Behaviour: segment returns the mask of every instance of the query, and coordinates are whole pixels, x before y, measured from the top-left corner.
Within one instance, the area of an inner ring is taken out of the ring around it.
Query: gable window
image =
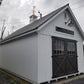
[[[68,34],[73,35],[74,35],[74,31],[68,30],[64,28],[58,27],[56,27],[56,31]]]

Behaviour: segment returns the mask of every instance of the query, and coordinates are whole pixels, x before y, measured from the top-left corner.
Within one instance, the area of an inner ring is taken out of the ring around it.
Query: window
[[[55,57],[56,54],[57,56],[60,55],[76,55],[76,41],[64,39],[62,38],[63,39],[59,38],[53,38],[52,41],[52,53]]]
[[[53,55],[63,55],[64,53],[64,41],[60,40],[54,40],[53,45]]]
[[[75,43],[73,42],[67,42],[67,51],[68,55],[75,55],[76,53],[76,48],[75,50],[76,46],[75,48]]]

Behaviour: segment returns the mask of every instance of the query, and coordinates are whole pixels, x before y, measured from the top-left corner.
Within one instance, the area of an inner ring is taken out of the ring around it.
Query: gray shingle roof
[[[2,41],[2,43],[9,40],[21,35],[22,35],[29,32],[36,30],[42,25],[48,21],[50,19],[57,14],[66,7],[70,5],[68,4],[64,6],[60,8],[59,8],[56,10],[45,16],[40,19],[39,19],[28,25],[27,25],[24,27],[16,31],[7,37]],[[83,36],[83,35],[82,34],[82,36]]]
[[[4,39],[3,41],[10,39],[23,34],[37,29],[46,22],[50,19],[55,15],[60,12],[63,8],[65,8],[68,4],[56,10],[45,16],[40,19],[39,19],[28,25],[16,31]]]

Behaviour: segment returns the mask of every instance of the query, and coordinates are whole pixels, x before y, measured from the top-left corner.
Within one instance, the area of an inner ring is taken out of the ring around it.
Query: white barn
[[[76,75],[84,72],[84,65],[83,48],[83,44],[84,36],[83,32],[72,11],[68,4],[60,8],[41,18],[33,21],[33,22],[26,26],[18,30],[12,34],[10,35],[1,42],[0,43],[0,68],[8,71],[15,74],[20,77],[25,79],[32,83],[36,84],[43,83],[47,83],[47,81],[51,81],[56,80],[63,77],[68,77],[72,75]],[[35,17],[35,15],[32,15],[32,20],[37,18]]]

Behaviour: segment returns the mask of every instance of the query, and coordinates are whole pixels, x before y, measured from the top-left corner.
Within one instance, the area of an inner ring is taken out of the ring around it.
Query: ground
[[[84,84],[84,78],[80,78],[82,79],[75,80],[68,83],[64,83],[67,84]]]
[[[84,74],[76,76],[69,78],[65,79],[67,80],[63,80],[53,83],[54,84],[84,84]]]
[[[22,79],[15,76],[14,75],[7,72],[1,69],[0,70],[0,84],[31,84],[29,82],[25,81]]]
[[[4,73],[0,72],[0,84],[20,84],[20,83],[11,77]]]
[[[14,75],[7,72],[1,69],[0,70],[0,84],[32,84],[22,79],[15,76]],[[83,74],[78,76],[77,76],[64,80],[59,81],[54,83],[49,83],[52,84],[84,84],[84,75]]]

